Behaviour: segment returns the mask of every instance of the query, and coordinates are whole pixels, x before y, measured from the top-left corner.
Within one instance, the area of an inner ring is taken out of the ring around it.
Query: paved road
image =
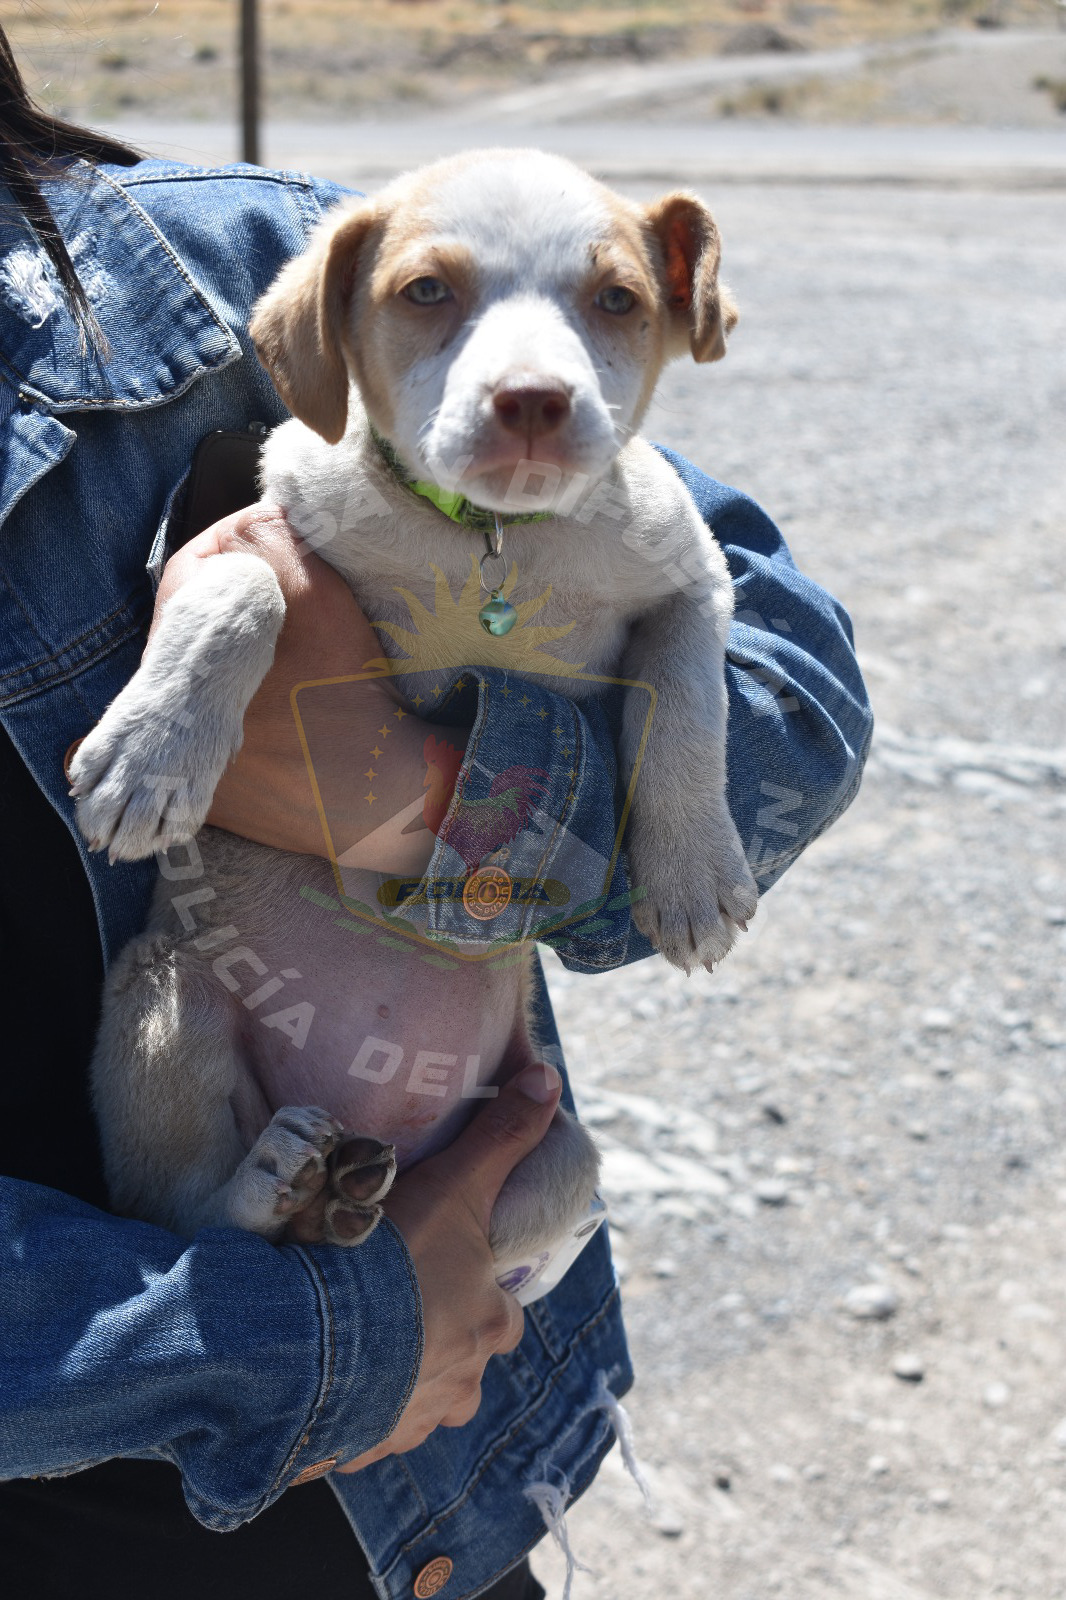
[[[646,107],[653,108],[704,90],[740,90],[753,85],[784,85],[810,80],[851,77],[870,71],[885,73],[910,64],[915,58],[952,60],[965,72],[974,63],[1010,61],[1021,48],[1027,52],[1032,46],[1056,53],[1062,49],[1062,32],[978,31],[956,29],[935,31],[898,40],[817,51],[799,50],[709,57],[627,65],[616,63],[585,72],[552,75],[549,80],[501,95],[485,107],[460,108],[455,113],[457,120],[491,123],[556,121],[566,123],[593,120],[605,113],[634,112]]]
[[[462,116],[375,122],[268,124],[264,133],[265,162],[306,170],[360,187],[374,187],[397,172],[454,151],[488,145],[537,146],[567,155],[612,181],[646,179],[664,183],[829,182],[986,187],[1066,187],[1066,137],[1058,130],[939,127],[843,127],[731,121],[671,123],[516,121],[475,120]],[[238,159],[237,134],[230,124],[141,121],[112,124],[112,129],[153,153],[210,164]]]

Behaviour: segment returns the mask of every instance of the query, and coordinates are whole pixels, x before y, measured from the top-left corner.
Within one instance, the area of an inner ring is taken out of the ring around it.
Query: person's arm
[[[510,1082],[445,1152],[402,1175],[386,1202],[387,1219],[357,1248],[276,1245],[235,1229],[203,1230],[191,1243],[152,1225],[116,1218],[48,1188],[0,1178],[0,1479],[67,1472],[119,1455],[171,1460],[182,1472],[187,1501],[201,1523],[227,1530],[255,1516],[291,1484],[354,1459],[354,1466],[418,1445],[437,1425],[462,1425],[476,1409],[482,1372],[491,1354],[515,1347],[523,1330],[522,1309],[497,1287],[487,1235],[491,1208],[506,1176],[541,1138],[559,1100],[558,1074],[541,1066]]]
[[[115,1456],[157,1456],[180,1467],[189,1506],[204,1524],[224,1531],[257,1514],[306,1468],[372,1448],[395,1427],[411,1395],[421,1356],[422,1320],[415,1272],[399,1234],[384,1222],[358,1250],[343,1253],[328,1247],[276,1247],[254,1235],[233,1230],[205,1231],[190,1243],[154,1226],[109,1216],[56,1191],[0,1179],[0,1478],[67,1472]]]

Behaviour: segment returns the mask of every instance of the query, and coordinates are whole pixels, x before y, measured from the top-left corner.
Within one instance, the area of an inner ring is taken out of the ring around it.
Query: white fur
[[[111,859],[139,859],[192,837],[204,823],[217,783],[243,741],[243,713],[270,666],[285,604],[275,576],[261,559],[240,554],[228,554],[200,563],[188,583],[170,599],[137,673],[77,750],[70,771],[80,829],[94,849],[108,848]]]
[[[536,152],[518,152],[503,164],[475,163],[451,175],[428,210],[432,225],[422,244],[463,242],[477,258],[479,277],[479,305],[457,342],[411,369],[396,393],[395,445],[418,473],[451,488],[461,488],[480,503],[478,474],[455,466],[475,454],[490,423],[489,396],[494,383],[515,370],[555,379],[571,391],[574,410],[568,438],[571,469],[598,477],[631,433],[641,376],[628,365],[608,366],[603,349],[575,304],[575,291],[588,265],[590,252],[611,226],[598,186],[568,162]],[[500,509],[537,509],[542,502],[528,498],[522,502],[502,501]]]

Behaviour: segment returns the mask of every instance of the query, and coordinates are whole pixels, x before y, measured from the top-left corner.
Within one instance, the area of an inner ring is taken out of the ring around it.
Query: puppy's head
[[[372,199],[353,202],[326,220],[303,256],[289,263],[256,308],[250,329],[261,359],[293,414],[332,443],[346,430],[350,381],[356,382],[371,420],[417,476],[463,492],[475,503],[503,511],[547,507],[573,474],[597,478],[639,424],[664,361],[686,352],[699,362],[720,359],[737,312],[718,278],[720,243],[713,217],[697,197],[675,192],[646,208],[621,198],[561,158],[528,151],[485,151],[452,158],[398,180]]]

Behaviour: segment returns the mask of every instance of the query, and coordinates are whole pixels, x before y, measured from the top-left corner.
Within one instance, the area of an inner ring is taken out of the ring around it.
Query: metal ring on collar
[[[501,551],[489,551],[480,558],[479,565],[480,580],[482,590],[490,592],[496,587],[485,579],[484,568],[486,563],[499,560],[506,564],[506,560]]]

